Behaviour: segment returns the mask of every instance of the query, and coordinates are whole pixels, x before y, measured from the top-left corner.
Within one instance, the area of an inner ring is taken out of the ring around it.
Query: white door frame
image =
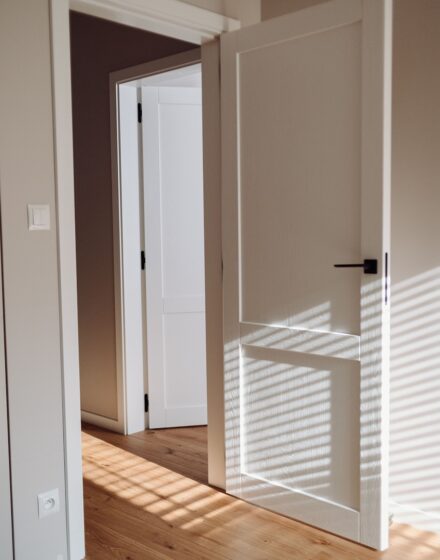
[[[142,337],[134,337],[130,340],[126,333],[135,330],[143,330],[141,313],[143,306],[142,289],[140,283],[140,247],[133,248],[131,240],[140,230],[140,224],[132,219],[124,220],[124,216],[140,216],[140,199],[132,196],[123,188],[121,168],[121,149],[119,125],[120,103],[119,86],[127,82],[165,72],[201,63],[201,52],[199,47],[188,51],[143,64],[110,73],[111,146],[112,174],[114,256],[117,362],[118,416],[111,426],[106,426],[126,434],[144,430],[145,420],[142,397],[144,393],[144,342]],[[131,368],[129,374],[127,366],[129,362]]]
[[[134,0],[116,0],[109,5],[105,0],[50,0],[50,28],[51,38],[54,135],[54,156],[56,172],[56,182],[60,300],[64,421],[68,550],[70,560],[79,560],[85,557],[81,450],[79,369],[75,237],[73,158],[69,13],[69,8],[127,25],[200,44],[225,32],[239,27],[239,21],[175,0],[151,0],[135,5]]]
[[[232,31],[240,27],[240,21],[186,3],[179,0],[145,0],[141,2],[134,0],[112,0],[110,4],[107,0],[70,0],[70,8],[75,11],[98,17],[181,40],[200,45],[205,42],[224,32]]]

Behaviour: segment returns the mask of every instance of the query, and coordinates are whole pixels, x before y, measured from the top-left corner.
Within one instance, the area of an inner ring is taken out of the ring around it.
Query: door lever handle
[[[363,268],[364,274],[377,274],[378,270],[378,263],[377,259],[364,259],[363,263],[355,264],[335,264],[334,267],[337,268]]]

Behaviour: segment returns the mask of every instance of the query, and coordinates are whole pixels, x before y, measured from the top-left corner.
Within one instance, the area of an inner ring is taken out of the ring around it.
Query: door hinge
[[[148,394],[145,394],[144,397],[144,409],[145,413],[149,412],[149,399]]]
[[[145,252],[143,249],[141,252],[141,270],[145,270],[146,261]]]
[[[137,105],[137,117],[138,123],[142,123],[142,105],[143,104],[139,103]]]

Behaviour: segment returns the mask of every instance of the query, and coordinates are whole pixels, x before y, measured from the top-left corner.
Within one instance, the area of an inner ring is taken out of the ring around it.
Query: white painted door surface
[[[391,3],[386,0],[336,0],[222,36],[221,47],[225,385],[227,491],[256,504],[379,549],[387,547],[387,441],[388,347],[387,260],[389,219]],[[377,274],[365,274],[361,268],[334,268],[337,263],[361,263],[366,259],[377,259]]]
[[[149,417],[150,428],[196,425],[207,424],[204,262],[201,92],[200,88],[182,87],[142,87],[145,203],[147,334]]]

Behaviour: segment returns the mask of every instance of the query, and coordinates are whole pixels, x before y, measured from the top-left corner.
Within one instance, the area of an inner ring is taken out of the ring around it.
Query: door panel
[[[150,405],[149,428],[207,424],[204,276],[203,200],[201,93],[200,88],[182,87],[143,87],[142,91],[144,119],[143,136],[144,161],[146,253],[148,388]]]
[[[244,344],[242,348],[243,418],[242,416],[244,459],[243,469],[246,474],[268,480],[292,490],[298,489],[353,509],[359,509],[359,362],[337,359],[329,360],[320,356],[251,347]]]
[[[388,305],[386,300],[389,215],[389,171],[391,4],[388,0],[337,0],[222,36],[222,139],[226,460],[227,491],[249,501],[376,548],[387,547],[387,475]],[[362,268],[334,268],[335,263],[360,263],[365,259],[378,259],[378,274],[364,274]]]
[[[342,274],[333,268],[333,264],[341,261],[358,262],[361,256],[360,235],[360,142],[361,134],[360,92],[361,26],[356,24],[244,53],[240,56],[238,80],[240,124],[241,172],[240,192],[241,204],[242,320],[249,322],[292,326],[360,334],[360,274]],[[276,139],[276,143],[268,142],[269,138]],[[296,79],[284,79],[289,75]]]

